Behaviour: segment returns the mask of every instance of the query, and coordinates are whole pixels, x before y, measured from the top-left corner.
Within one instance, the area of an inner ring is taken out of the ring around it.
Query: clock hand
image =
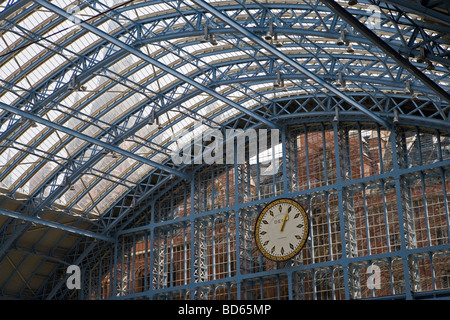
[[[284,228],[285,222],[289,220],[289,218],[288,214],[290,210],[287,210],[283,218],[280,229],[280,232],[282,232]]]

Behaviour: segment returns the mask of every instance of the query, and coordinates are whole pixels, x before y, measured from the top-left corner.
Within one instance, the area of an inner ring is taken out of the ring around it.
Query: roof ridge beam
[[[425,6],[417,1],[413,2],[409,2],[404,0],[381,0],[381,2],[410,10],[414,13],[419,15],[424,16],[439,22],[444,23],[448,26],[450,26],[450,20],[449,16],[444,13]]]

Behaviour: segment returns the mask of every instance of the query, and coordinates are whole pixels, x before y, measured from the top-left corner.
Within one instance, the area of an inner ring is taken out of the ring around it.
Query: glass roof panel
[[[67,20],[63,20],[62,22],[54,26],[43,34],[43,39],[48,42],[56,43],[61,41],[61,39],[65,39],[69,37],[69,35],[73,34],[80,31],[80,27],[75,25],[71,22]],[[68,51],[67,48],[63,47],[62,50],[64,51]]]
[[[109,192],[107,197],[105,197],[97,204],[96,208],[100,214],[106,211],[122,194],[128,190],[129,189],[121,185],[117,185],[114,189]]]
[[[0,96],[1,102],[2,102],[9,105],[13,104],[13,103],[18,97],[18,95],[22,93],[21,90],[16,90],[13,92],[9,92],[11,91],[6,92],[3,96]],[[2,126],[2,132],[3,130],[3,124]]]
[[[1,79],[5,79],[5,80],[12,76],[19,68],[19,66],[15,59],[10,59],[10,60],[0,66],[0,73]]]
[[[41,185],[43,181],[51,175],[58,166],[57,163],[53,162],[47,162],[40,168],[38,172],[33,175],[22,187],[22,192],[26,194],[30,194],[34,192]]]

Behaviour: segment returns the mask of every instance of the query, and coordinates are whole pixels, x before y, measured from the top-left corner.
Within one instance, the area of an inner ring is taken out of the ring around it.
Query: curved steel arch
[[[329,117],[331,118],[334,114],[334,112],[329,112]],[[145,207],[141,208],[139,208],[139,212],[142,212],[144,210],[145,212]],[[324,115],[320,116],[323,117],[320,119],[325,119]],[[364,118],[362,118],[362,121],[364,121]],[[412,122],[413,124],[415,123],[413,122]],[[417,125],[417,122],[416,123]]]
[[[88,101],[85,102],[85,104],[90,103],[89,99]],[[102,90],[105,90],[107,89],[107,87],[104,89]],[[111,107],[112,108],[114,105],[111,106]],[[113,83],[110,84],[113,85]],[[101,94],[101,93],[102,92],[98,93]],[[235,62],[230,62],[233,63]],[[242,81],[241,79],[240,81]],[[239,79],[238,80],[239,82]]]
[[[54,195],[53,197],[50,197],[46,200],[54,198]],[[89,167],[89,164],[86,164],[85,167]],[[121,139],[123,139],[123,137],[119,137],[119,141]],[[80,172],[82,172],[85,170],[80,170]],[[172,108],[170,106],[167,108]],[[78,198],[79,200],[80,195]],[[172,125],[173,124],[169,125],[172,126]],[[77,200],[73,201],[76,202],[76,201]],[[292,96],[291,99],[293,98]],[[56,174],[55,175],[56,177]]]

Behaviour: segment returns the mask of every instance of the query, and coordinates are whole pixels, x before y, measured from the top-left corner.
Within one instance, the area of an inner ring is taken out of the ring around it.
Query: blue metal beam
[[[247,109],[203,85],[190,78],[155,59],[152,58],[142,52],[123,42],[103,31],[85,22],[80,21],[79,25],[89,31],[132,54],[145,61],[186,82],[200,90],[218,99],[227,104],[267,125],[272,128],[278,128],[275,124],[263,117]],[[34,0],[38,3],[49,10],[58,14],[68,19],[73,19],[73,16],[62,9],[44,0]]]
[[[344,8],[333,0],[320,0],[329,8],[354,28],[361,34],[379,48],[386,54],[396,61],[399,65],[407,70],[415,77],[420,80],[423,84],[435,92],[440,97],[444,100],[450,103],[450,94],[444,90],[427,76],[413,65],[409,60],[405,58],[396,51],[387,43],[371,30],[364,25]]]
[[[309,32],[313,32],[310,34],[321,34],[326,37],[328,37],[332,36],[332,32],[328,32],[322,33],[309,30],[300,30],[300,32],[305,32],[309,34]],[[197,32],[197,33],[200,31],[193,31],[195,32],[191,32],[183,33],[183,36],[191,36]],[[151,40],[154,41],[158,41],[156,38],[164,39],[165,35],[162,36],[152,37]],[[281,28],[280,27],[280,32],[286,32],[286,30],[290,30],[295,33],[299,31],[297,30],[291,29],[287,29],[285,30]],[[265,6],[269,6],[271,8],[278,8],[276,4],[265,4]],[[120,11],[125,10],[129,10],[129,6],[122,8],[116,10]],[[396,48],[393,49],[401,51],[404,55],[404,49],[395,47]],[[194,14],[195,12],[196,11],[191,10],[187,13],[190,14]],[[308,8],[304,8],[301,6],[299,7],[295,6],[296,10],[297,9],[303,8],[305,10]],[[226,6],[224,7],[228,9],[236,7],[236,6],[232,7]],[[147,23],[147,19],[143,20],[142,19],[142,23]],[[175,37],[174,36],[174,34],[168,36],[171,38]],[[213,32],[217,32],[217,30],[213,30]],[[366,39],[362,39],[363,43]],[[353,11],[357,12],[354,9]],[[351,40],[350,35],[349,38]],[[160,19],[162,18],[157,18]],[[258,28],[261,29],[263,28]]]
[[[96,239],[109,242],[114,242],[115,240],[114,238],[94,233],[95,232],[88,231],[58,223],[34,217],[21,214],[4,209],[0,209],[0,215],[33,223],[61,230]]]
[[[412,12],[421,16],[427,17],[444,24],[450,27],[450,16],[438,10],[434,10],[423,5],[417,1],[393,0],[381,0],[380,2],[407,9]],[[420,2],[426,2],[425,0]]]
[[[99,140],[79,132],[63,126],[41,118],[35,115],[28,112],[23,111],[0,102],[0,108],[12,113],[18,114],[20,116],[39,123],[43,124],[43,125],[68,134],[75,137],[104,148],[106,150],[112,151],[134,159],[138,161],[160,169],[164,171],[169,172],[185,179],[188,179],[188,175],[185,174],[177,170],[161,165],[161,164],[135,154]]]
[[[227,24],[265,49],[276,56],[292,66],[298,71],[304,74],[324,88],[330,91],[343,100],[356,108],[387,128],[390,127],[388,122],[366,108],[362,106],[354,100],[334,87],[312,72],[276,48],[237,23],[233,20],[209,4],[202,0],[193,0],[193,2]]]
[[[267,81],[270,79],[262,79],[262,81]],[[260,82],[258,79],[257,82]],[[303,77],[305,76],[301,76],[299,77]],[[170,109],[170,106],[166,106],[169,107]],[[297,76],[298,76],[298,75],[297,74]],[[255,78],[255,80],[256,80],[256,79]],[[221,83],[222,83],[222,82],[221,81]]]

